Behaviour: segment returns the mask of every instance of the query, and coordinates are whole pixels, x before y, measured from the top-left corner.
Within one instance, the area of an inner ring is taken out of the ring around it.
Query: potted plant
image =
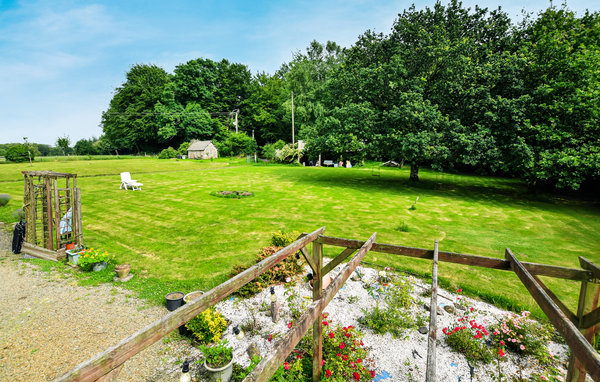
[[[184,292],[170,292],[165,296],[166,302],[166,306],[169,311],[173,311],[183,305]]]
[[[108,253],[108,252],[93,248],[83,249],[80,253],[79,259],[77,264],[81,267],[82,270],[87,271],[91,270],[96,271],[100,271],[106,268],[108,264],[112,263],[114,261],[113,256]]]
[[[232,347],[228,346],[228,340],[224,340],[216,343],[212,346],[201,346],[200,349],[204,354],[205,357],[204,366],[208,372],[210,381],[214,382],[219,381],[224,382],[228,382],[231,378],[233,366],[233,351]]]

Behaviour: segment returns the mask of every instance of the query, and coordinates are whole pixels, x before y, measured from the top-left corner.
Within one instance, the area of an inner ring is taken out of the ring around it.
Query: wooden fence
[[[294,326],[275,344],[274,348],[243,381],[268,381],[312,325],[313,331],[313,381],[320,381],[322,352],[322,322],[320,318],[323,311],[364,258],[367,252],[371,251],[432,260],[432,295],[426,377],[428,382],[435,382],[435,344],[437,329],[435,325],[435,311],[437,304],[437,265],[439,261],[512,271],[517,275],[569,346],[572,354],[569,364],[568,381],[585,381],[586,371],[596,381],[600,381],[600,357],[590,344],[600,318],[600,311],[598,307],[600,268],[584,258],[580,258],[581,269],[521,262],[507,248],[505,260],[457,253],[439,251],[437,242],[432,250],[377,243],[375,233],[366,241],[353,240],[322,235],[325,226],[309,234],[303,234],[293,243],[189,303],[142,329],[113,347],[79,365],[54,381],[108,381],[115,380],[125,361],[132,357],[211,306],[222,300],[287,257],[300,251],[313,271],[313,301]],[[545,285],[538,276],[546,276],[582,282],[577,313],[571,312]],[[330,262],[323,267],[323,248],[324,244],[345,248]],[[322,290],[323,277],[356,252],[326,289]],[[312,243],[313,247],[312,254],[305,248]]]

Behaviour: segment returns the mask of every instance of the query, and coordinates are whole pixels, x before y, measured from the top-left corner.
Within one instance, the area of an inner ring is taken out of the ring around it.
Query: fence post
[[[436,351],[437,329],[436,319],[437,313],[438,275],[438,241],[436,240],[434,245],[434,249],[432,269],[432,283],[430,309],[430,323],[429,327],[427,359],[426,378],[426,382],[436,382]]]
[[[592,343],[592,341],[596,332],[596,324],[586,329],[583,329],[583,316],[598,307],[598,303],[600,292],[600,283],[582,281],[581,286],[577,312],[578,324],[577,326],[588,342]],[[567,377],[567,382],[585,382],[587,373],[581,362],[572,354],[570,354]]]
[[[313,353],[313,367],[312,378],[313,382],[317,382],[320,381],[322,353],[322,320],[320,316],[313,322],[313,339],[312,343]],[[315,265],[313,281],[313,302],[321,298],[322,290],[322,275],[323,261],[322,252],[323,244],[315,241],[313,243],[313,262]]]

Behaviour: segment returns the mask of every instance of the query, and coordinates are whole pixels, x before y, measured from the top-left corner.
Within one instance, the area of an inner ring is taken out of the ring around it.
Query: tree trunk
[[[418,173],[419,169],[419,165],[414,163],[411,163],[410,171],[410,175],[409,180],[412,181],[416,182],[419,180]]]

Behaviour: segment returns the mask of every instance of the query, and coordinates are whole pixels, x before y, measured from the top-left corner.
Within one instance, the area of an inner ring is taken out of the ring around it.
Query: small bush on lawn
[[[5,207],[3,206],[7,205],[11,198],[9,194],[0,194],[0,207]]]
[[[294,231],[290,232],[286,232],[283,230],[279,231],[281,232],[277,232],[272,235],[271,245],[279,247],[284,247],[294,242],[298,237],[301,233]]]
[[[191,320],[185,325],[187,329],[191,331],[194,337],[202,344],[206,344],[212,342],[218,342],[225,331],[227,327],[227,323],[223,315],[217,310],[207,309]]]
[[[33,160],[35,156],[33,150],[28,150],[26,146],[22,144],[17,144],[7,149],[5,156],[6,160],[12,162],[27,162],[29,159],[29,155],[31,155],[31,159]]]
[[[405,329],[414,327],[421,318],[412,316],[409,308],[414,304],[415,300],[411,295],[412,287],[409,278],[392,275],[384,277],[389,277],[390,281],[381,285],[376,288],[372,287],[371,291],[374,289],[379,292],[380,297],[377,301],[376,306],[371,310],[362,309],[364,316],[359,319],[359,323],[363,326],[369,328],[378,334],[384,334],[389,331],[395,338],[402,337],[405,333]],[[380,305],[380,300],[384,301],[386,305]]]
[[[159,159],[167,159],[176,158],[177,156],[177,151],[171,147],[164,149],[159,153],[158,158]]]
[[[545,344],[550,341],[552,332],[549,326],[541,324],[534,320],[529,318],[529,312],[525,311],[519,315],[512,313],[505,313],[504,317],[496,324],[492,328],[495,336],[493,337],[495,342],[506,346],[508,350],[518,354],[529,355],[533,355],[536,359],[542,363],[547,363],[550,359],[549,353]]]

